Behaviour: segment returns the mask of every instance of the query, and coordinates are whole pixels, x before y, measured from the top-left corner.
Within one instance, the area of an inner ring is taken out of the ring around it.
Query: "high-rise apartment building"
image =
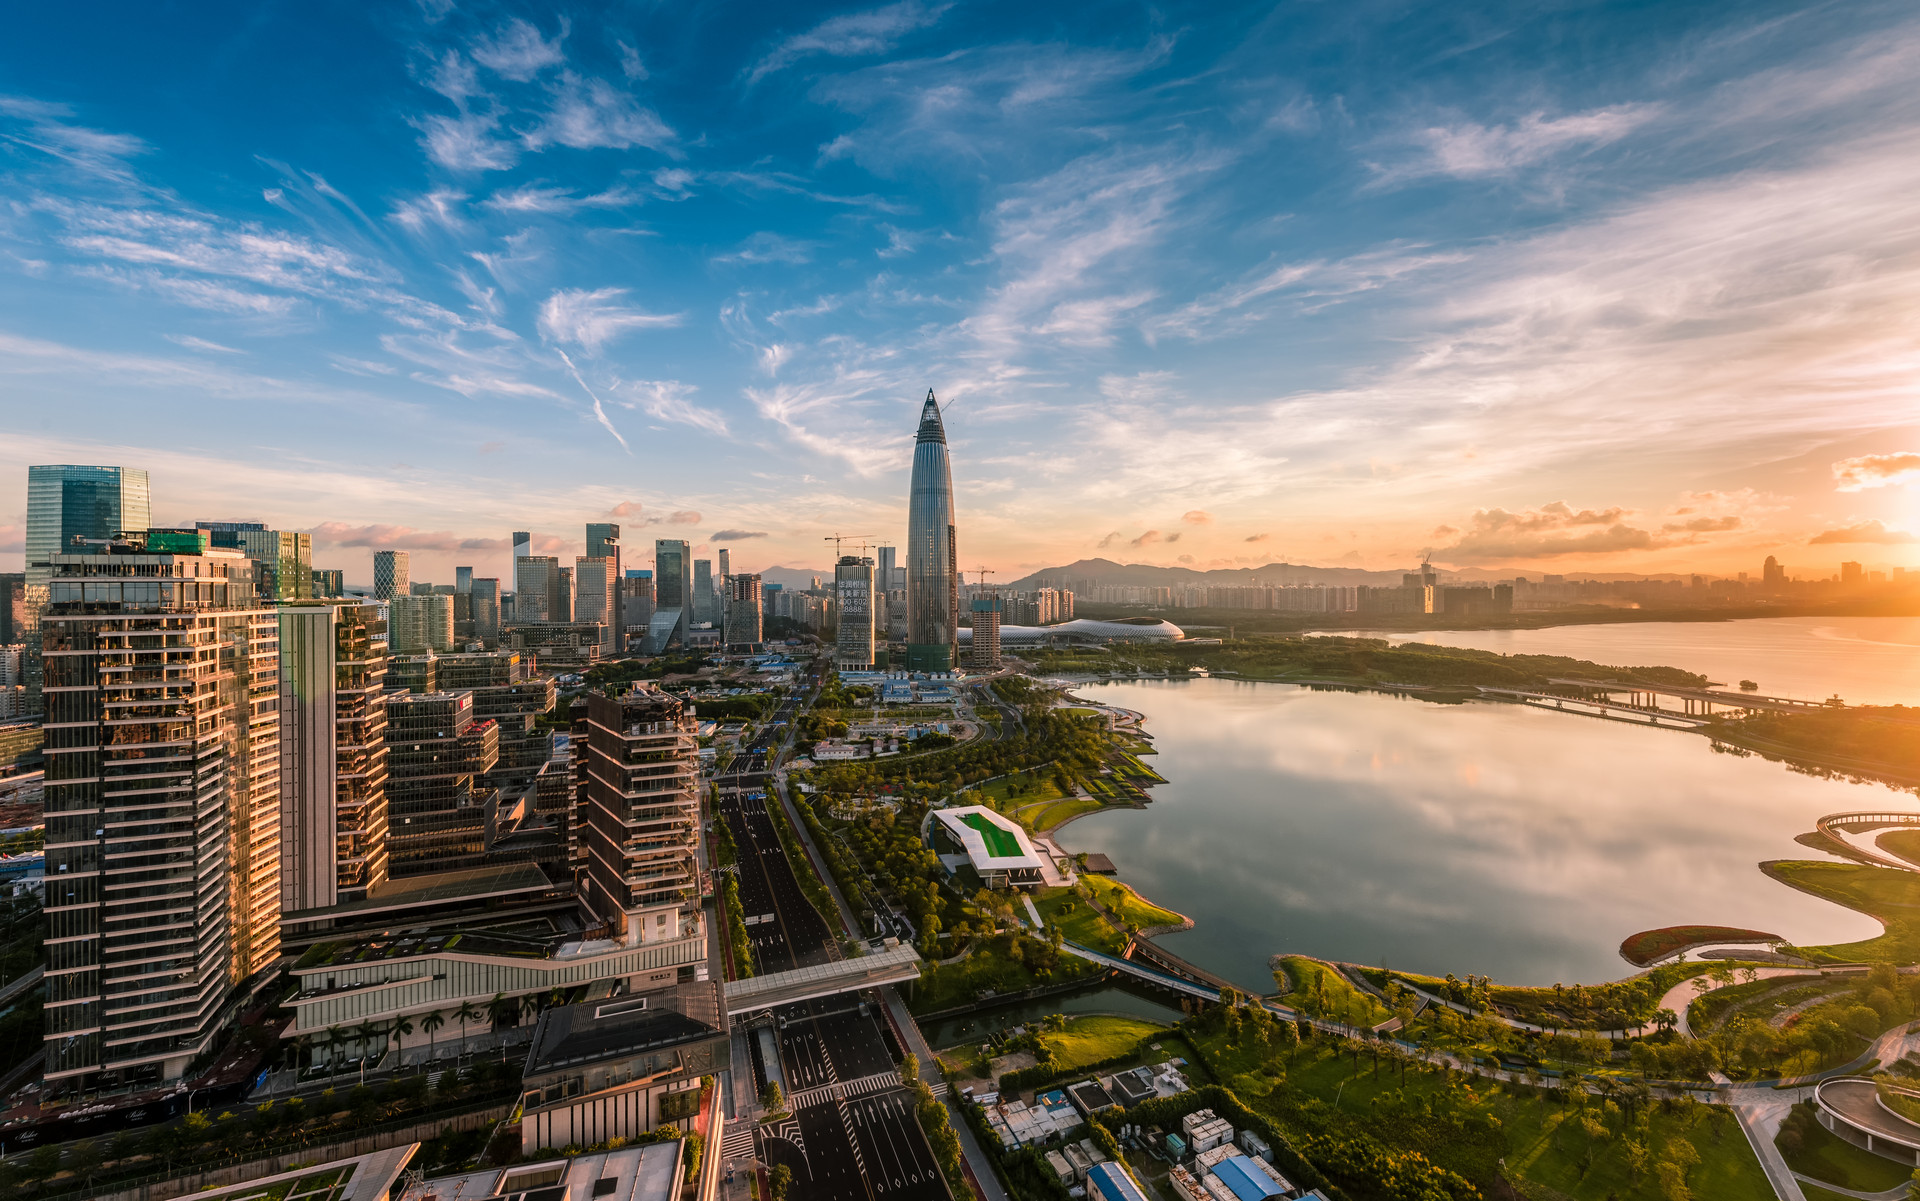
[[[76,539],[105,540],[122,531],[144,530],[151,525],[149,474],[143,469],[109,466],[67,465],[37,465],[28,467],[28,508],[18,639],[25,647],[23,697],[27,713],[40,712],[41,665],[38,626],[39,615],[47,602],[52,556],[86,550],[74,544]]]
[[[616,645],[614,641],[615,618],[620,607],[617,592],[616,560],[606,557],[583,557],[575,560],[574,575],[576,594],[573,620],[580,622],[596,622],[603,626],[603,654],[611,653]]]
[[[959,599],[959,579],[950,463],[939,405],[930,389],[921,414],[910,478],[907,580],[907,670],[946,672],[957,665]]]
[[[389,875],[401,878],[480,866],[484,863],[486,811],[491,792],[477,781],[498,762],[500,729],[493,720],[476,720],[471,691],[389,694],[387,724]]]
[[[874,561],[869,557],[842,555],[836,564],[834,579],[834,597],[837,625],[834,659],[835,670],[868,671],[875,665],[875,599]]]
[[[453,596],[437,594],[395,596],[389,603],[390,616],[388,626],[389,642],[392,654],[414,654],[428,652],[448,653],[452,651],[454,644]]]
[[[45,1078],[57,1093],[149,1086],[176,1079],[214,1041],[241,982],[272,966],[279,954],[278,617],[256,601],[251,562],[238,551],[209,547],[202,532],[149,530],[77,555],[50,554],[37,561],[46,573],[48,605],[41,624],[47,706],[47,977]]]
[[[550,556],[521,556],[516,558],[513,625],[558,620],[550,615],[552,598],[558,587],[556,576],[559,569],[557,559]]]
[[[386,627],[378,605],[369,603],[284,605],[279,609],[281,782],[280,823],[280,910],[293,913],[362,900],[388,876]]]
[[[470,598],[473,626],[473,637],[490,649],[498,645],[502,621],[500,593],[500,582],[497,578],[484,577],[473,580]]]
[[[663,539],[655,542],[654,593],[654,609],[649,622],[646,654],[660,654],[671,647],[684,644],[689,622],[691,553],[689,542]]]
[[[586,528],[586,557],[611,560],[609,602],[610,646],[618,653],[626,653],[626,626],[624,606],[621,602],[620,581],[624,578],[620,547],[620,526],[612,523],[587,523]]]
[[[717,566],[718,574],[714,581],[716,599],[716,609],[715,622],[724,633],[725,620],[730,596],[731,563],[729,549],[723,548],[717,552]]]
[[[643,683],[617,698],[594,694],[587,697],[581,827],[585,866],[582,897],[595,914],[622,927],[629,946],[687,938],[686,925],[701,922],[699,867],[699,758],[694,716],[679,699]]]
[[[740,651],[751,651],[763,640],[763,601],[761,577],[756,573],[744,573],[730,577],[726,626],[724,632],[724,642],[729,649]]]
[[[410,554],[405,551],[380,550],[374,553],[374,595],[376,599],[386,600],[411,594],[410,565]]]
[[[971,643],[969,659],[969,666],[978,671],[997,671],[1001,666],[1001,643],[1000,630],[1004,604],[997,594],[974,595],[970,601]]]

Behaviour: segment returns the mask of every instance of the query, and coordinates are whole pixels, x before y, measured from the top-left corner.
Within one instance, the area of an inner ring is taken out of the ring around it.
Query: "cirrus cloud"
[[[652,314],[618,303],[628,292],[622,288],[603,288],[598,290],[568,289],[555,291],[542,306],[538,320],[540,331],[551,341],[578,345],[596,354],[602,345],[634,329],[670,327],[681,323],[682,314]]]

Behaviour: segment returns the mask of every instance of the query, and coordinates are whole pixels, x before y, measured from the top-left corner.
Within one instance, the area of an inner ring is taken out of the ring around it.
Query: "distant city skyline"
[[[1282,562],[1397,569],[1429,551],[1441,566],[1526,572],[1737,572],[1771,554],[1810,572],[1920,565],[1920,435],[1911,370],[1920,274],[1909,200],[1920,188],[1919,14],[1901,3],[1605,6],[1550,12],[1513,0],[1457,8],[1275,9],[1180,3],[1135,11],[915,4],[729,7],[556,15],[541,7],[222,11],[129,10],[104,27],[81,8],[24,9],[0,52],[0,203],[13,215],[0,231],[0,572],[22,569],[28,464],[131,464],[150,472],[157,523],[235,514],[312,537],[314,564],[366,585],[374,549],[409,551],[417,578],[450,581],[455,564],[507,581],[513,529],[565,564],[584,554],[583,523],[619,523],[633,548],[669,536],[703,559],[728,546],[740,572],[819,564],[822,533],[855,528],[904,546],[911,418],[928,387],[945,399],[969,559],[1007,578],[1091,556],[1202,568]]]

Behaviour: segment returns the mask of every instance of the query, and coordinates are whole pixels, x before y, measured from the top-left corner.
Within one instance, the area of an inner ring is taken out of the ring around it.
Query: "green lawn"
[[[1036,897],[1036,906],[1046,923],[1059,926],[1065,940],[1116,955],[1125,949],[1125,934],[1115,928],[1096,910],[1079,898],[1069,888],[1056,888]]]
[[[1063,798],[1033,806],[1023,807],[1017,815],[1023,824],[1036,831],[1050,830],[1072,817],[1099,810],[1105,806],[1097,799],[1076,796]]]
[[[1374,1026],[1394,1016],[1382,1002],[1352,985],[1342,974],[1322,962],[1302,956],[1287,956],[1282,959],[1285,975],[1276,973],[1276,985],[1284,989],[1291,982],[1292,990],[1281,997],[1282,1002],[1313,1015],[1356,1025]]]
[[[1841,1187],[1870,1192],[1890,1190],[1909,1181],[1912,1175],[1911,1169],[1854,1146],[1823,1128],[1813,1114],[1810,1103],[1798,1104],[1775,1141],[1792,1170]]]
[[[1124,883],[1097,875],[1083,874],[1080,878],[1092,891],[1096,899],[1124,923],[1131,922],[1143,929],[1158,926],[1185,924],[1185,918],[1179,914],[1148,902]]]
[[[1022,772],[975,786],[975,790],[986,795],[993,802],[1015,801],[1023,805],[1032,802],[1055,799],[1063,795],[1050,774],[1035,775],[1031,772]]]
[[[1808,958],[1833,962],[1875,961],[1902,964],[1920,962],[1920,875],[1888,868],[1861,864],[1820,861],[1771,861],[1760,865],[1764,872],[1789,886],[1880,919],[1886,931],[1880,936],[1854,943],[1802,948]]]
[[[1688,1025],[1697,1033],[1709,1032],[1734,1006],[1766,994],[1775,989],[1784,989],[1781,999],[1791,1004],[1826,991],[1844,991],[1850,986],[1843,980],[1828,981],[1816,976],[1803,977],[1776,977],[1757,980],[1749,984],[1738,984],[1715,989],[1693,1000],[1688,1007]],[[1772,1015],[1773,1004],[1767,1004],[1755,1009],[1742,1011],[1762,1022]],[[1791,983],[1799,987],[1788,988]]]
[[[1090,1015],[1069,1019],[1066,1031],[1044,1034],[1041,1040],[1054,1050],[1054,1066],[1064,1070],[1104,1061],[1133,1050],[1145,1036],[1164,1033],[1168,1027],[1139,1019],[1104,1015]]]

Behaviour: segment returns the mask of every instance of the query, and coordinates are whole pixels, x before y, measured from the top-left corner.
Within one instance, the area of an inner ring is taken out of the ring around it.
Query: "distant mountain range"
[[[1284,586],[1303,585],[1344,585],[1397,586],[1414,566],[1388,571],[1275,563],[1256,568],[1200,570],[1144,564],[1122,564],[1096,557],[1064,566],[1043,569],[1001,586],[1020,591],[1078,585],[1166,586],[1195,584]],[[1443,582],[1509,580],[1520,574],[1538,580],[1544,573],[1537,569],[1494,568],[1468,571],[1438,570]],[[1682,580],[1687,576],[1675,573],[1656,574],[1568,572],[1568,578],[1605,581]]]

